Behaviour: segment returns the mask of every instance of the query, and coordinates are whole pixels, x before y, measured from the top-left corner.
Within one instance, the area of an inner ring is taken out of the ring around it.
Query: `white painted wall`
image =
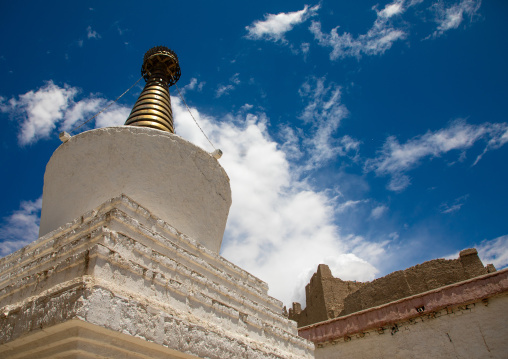
[[[152,129],[132,126],[122,126],[91,130],[74,136],[55,151],[47,165],[44,180],[43,201],[39,235],[42,236],[69,222],[111,198],[124,193],[181,232],[195,239],[212,251],[219,252],[231,202],[231,193],[228,176],[215,158],[200,148],[174,134]]]
[[[452,312],[440,311],[435,318],[424,317],[416,318],[414,322],[399,323],[398,331],[392,335],[390,329],[386,330],[381,334],[376,331],[369,331],[362,337],[358,335],[352,336],[350,341],[345,342],[341,337],[335,344],[327,343],[323,347],[316,346],[315,359],[358,358],[366,359],[375,358],[398,358],[402,359],[421,358],[445,359],[452,358],[476,359],[487,358],[508,358],[508,311],[508,294],[500,296],[489,298],[488,305],[479,302],[458,308],[454,308]]]

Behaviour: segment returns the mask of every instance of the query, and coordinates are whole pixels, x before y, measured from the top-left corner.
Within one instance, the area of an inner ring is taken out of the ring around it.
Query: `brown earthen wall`
[[[342,316],[384,304],[451,284],[463,281],[494,271],[496,268],[484,267],[478,256],[476,249],[468,249],[461,251],[458,259],[451,260],[439,259],[429,261],[404,270],[394,272],[371,282],[366,283],[351,281],[344,281],[339,278],[334,278],[328,266],[323,264],[319,265],[317,270],[306,287],[306,308],[302,311],[300,303],[293,303],[293,307],[289,311],[289,318],[296,321],[300,327]]]
[[[459,258],[454,260],[437,259],[426,262],[404,270],[395,272],[366,284],[362,288],[348,296],[344,301],[344,308],[340,316],[346,315],[420,293],[476,277],[488,273],[478,256],[476,249],[468,249],[461,252]]]
[[[289,319],[297,321],[299,327],[322,321],[337,317],[343,309],[344,299],[363,285],[365,283],[350,281],[344,281],[339,278],[333,277],[328,265],[320,264],[309,282],[306,286],[306,308],[302,311],[300,303],[293,303],[293,307],[289,311]]]

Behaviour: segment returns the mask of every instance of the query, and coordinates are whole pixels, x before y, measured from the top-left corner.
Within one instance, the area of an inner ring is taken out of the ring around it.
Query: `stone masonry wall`
[[[371,282],[364,283],[352,281],[344,281],[339,278],[334,278],[328,266],[323,264],[319,265],[317,270],[306,287],[306,308],[302,310],[300,303],[293,303],[293,307],[289,311],[289,318],[298,322],[298,327],[304,326],[357,312],[365,309],[374,307],[400,299],[486,274],[496,270],[492,265],[484,267],[475,248],[461,251],[458,259],[451,260],[437,259],[426,262],[404,270],[394,272]]]
[[[289,312],[289,318],[298,322],[299,327],[334,318],[340,314],[344,307],[344,300],[347,296],[360,288],[364,283],[352,281],[344,281],[339,278],[333,277],[331,271],[328,266],[324,264],[320,264],[316,272],[306,286],[306,308],[301,311],[301,305],[295,302]]]
[[[367,284],[357,291],[348,296],[344,301],[344,308],[340,315],[341,316],[377,306],[454,283],[459,282],[489,273],[487,269],[482,263],[475,248],[461,251],[458,259],[451,260],[437,259],[426,262],[404,270],[394,272],[384,277],[375,280]]]

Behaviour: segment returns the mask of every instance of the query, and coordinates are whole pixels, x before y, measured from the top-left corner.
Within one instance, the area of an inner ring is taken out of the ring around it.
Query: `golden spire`
[[[181,73],[177,56],[173,51],[166,47],[162,46],[157,46],[146,52],[142,66],[141,73],[147,83],[144,88],[124,125],[148,127],[174,133],[173,119],[169,91],[169,87],[175,84],[180,77]]]

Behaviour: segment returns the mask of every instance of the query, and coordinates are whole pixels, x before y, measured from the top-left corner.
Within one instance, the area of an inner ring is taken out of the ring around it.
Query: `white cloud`
[[[408,36],[408,24],[402,20],[402,15],[413,6],[420,4],[423,0],[406,1],[402,0],[396,0],[388,4],[381,10],[377,10],[377,6],[372,7],[377,16],[371,28],[364,34],[354,35],[347,32],[339,33],[340,26],[336,26],[328,34],[322,32],[320,21],[313,21],[309,29],[320,46],[331,47],[330,59],[335,60],[347,57],[354,57],[359,58],[363,55],[378,55],[383,54],[392,47],[393,43],[400,40],[405,40]],[[464,20],[466,16],[472,20],[476,16],[481,4],[481,0],[463,0],[448,7],[442,0],[435,3],[429,8],[434,14],[437,27],[434,33],[426,38],[441,36],[446,31],[457,28]]]
[[[75,103],[69,100],[69,105],[65,112],[63,117],[63,121],[61,125],[61,129],[67,131],[73,128],[73,126],[87,119],[92,116],[105,106],[107,100],[100,98],[94,98],[92,97],[83,99]]]
[[[483,240],[480,244],[476,246],[480,257],[484,265],[491,263],[499,270],[504,268],[508,266],[508,235],[504,235],[491,240]]]
[[[180,89],[181,93],[184,94],[188,91],[191,91],[196,90],[199,92],[201,92],[203,88],[203,86],[207,83],[203,81],[199,82],[198,82],[197,78],[191,78],[189,84],[186,85],[181,88]]]
[[[248,32],[247,37],[254,40],[264,39],[274,41],[285,41],[284,34],[292,29],[294,26],[304,22],[310,17],[316,14],[320,7],[319,5],[309,8],[306,4],[304,8],[299,11],[275,14],[266,14],[264,20],[257,20],[252,25],[245,27]]]
[[[389,234],[388,237],[392,240],[398,240],[400,236],[398,232],[393,232]]]
[[[496,123],[491,125],[492,131],[496,135],[491,136],[484,150],[476,159],[473,166],[477,164],[485,154],[487,152],[490,150],[497,149],[501,147],[508,142],[508,127],[506,123]]]
[[[91,26],[88,26],[86,30],[87,30],[87,38],[89,39],[93,38],[96,39],[100,39],[101,37],[101,35],[96,32],[97,31],[92,30]]]
[[[481,5],[481,0],[464,0],[448,7],[441,1],[434,3],[431,8],[435,13],[435,21],[438,25],[436,30],[433,34],[433,37],[437,37],[449,30],[458,28],[463,21],[465,16],[469,17],[471,20],[477,13]]]
[[[0,111],[8,113],[20,121],[20,129],[18,135],[18,140],[20,145],[32,144],[42,139],[46,139],[55,134],[55,129],[69,131],[76,125],[88,119],[101,110],[108,103],[106,99],[91,95],[75,102],[75,98],[80,91],[78,88],[69,86],[65,84],[61,87],[49,81],[36,91],[30,91],[8,101],[0,100]],[[114,104],[95,119],[95,127],[122,125],[130,114],[130,108],[124,107]]]
[[[378,219],[386,213],[388,209],[388,207],[383,205],[379,205],[381,206],[377,206],[373,209],[372,209],[370,217],[374,219]]]
[[[10,112],[11,106],[11,105],[7,103],[6,99],[4,97],[0,96],[0,112],[2,112],[6,113]]]
[[[19,209],[15,211],[9,216],[3,219],[0,228],[0,256],[5,256],[25,246],[38,238],[40,216],[40,212],[42,205],[42,197],[34,201],[22,201]]]
[[[198,81],[197,80],[196,78],[191,78],[191,79],[188,85],[184,86],[184,89],[188,89],[191,90],[195,89],[196,86]]]
[[[240,84],[241,82],[239,78],[239,73],[235,73],[229,80],[230,83],[227,85],[222,84],[218,85],[215,95],[217,99],[224,95],[229,94],[230,91],[234,90],[236,86]]]
[[[12,116],[22,118],[21,126],[18,138],[20,145],[26,145],[35,142],[40,139],[49,137],[52,132],[56,127],[56,123],[60,122],[64,117],[66,111],[77,93],[77,89],[68,86],[60,87],[49,81],[42,87],[36,91],[30,91],[22,95],[20,95],[18,99],[12,98],[8,101],[7,105],[2,107],[2,112],[9,112]]]
[[[215,93],[216,98],[219,98],[224,95],[229,93],[230,91],[234,89],[234,86],[230,84],[226,85],[220,85],[217,87],[216,94]]]
[[[109,127],[114,126],[120,126],[124,124],[130,113],[132,109],[131,107],[122,106],[115,103],[110,107],[98,116],[95,120],[95,128]]]
[[[335,138],[336,131],[340,125],[341,120],[345,118],[348,114],[348,110],[341,102],[341,88],[333,83],[326,85],[326,79],[324,78],[311,78],[302,85],[299,91],[300,96],[306,103],[305,107],[300,116],[306,126],[310,126],[309,130],[303,131],[297,135],[302,139],[301,151],[308,154],[306,159],[307,163],[305,167],[306,170],[318,167],[323,165],[338,155],[345,156],[349,154],[353,157],[357,155],[359,148],[360,142],[348,136],[344,136],[341,138]]]
[[[306,55],[309,53],[310,49],[310,44],[308,43],[303,43],[300,45],[300,49],[303,54]]]
[[[479,140],[487,140],[487,145],[484,151],[477,159],[473,165],[477,163],[486,151],[498,148],[508,142],[508,125],[503,123],[471,125],[459,120],[452,123],[446,128],[434,132],[430,131],[423,135],[415,137],[402,144],[393,136],[388,137],[377,157],[366,161],[365,166],[366,171],[373,171],[379,176],[391,175],[391,180],[388,186],[389,190],[400,191],[406,188],[410,183],[410,179],[405,173],[418,165],[425,158],[431,158],[438,157],[453,150],[459,150],[464,151],[470,148]]]
[[[358,154],[361,143],[361,142],[353,138],[348,135],[345,135],[339,139],[340,146],[339,149],[339,155],[344,156],[350,156],[351,159],[356,160],[358,159]]]
[[[367,200],[348,200],[346,201],[341,203],[337,205],[335,210],[337,213],[341,213],[351,208],[353,208],[360,204],[367,202]]]
[[[469,196],[470,195],[465,195],[455,199],[452,203],[446,203],[446,202],[441,204],[440,209],[441,213],[446,214],[453,213],[459,211],[466,201]]]
[[[239,73],[235,73],[230,79],[230,82],[236,85],[240,84]]]
[[[278,134],[282,142],[281,149],[286,155],[287,159],[291,161],[300,159],[303,155],[302,149],[300,147],[300,141],[303,136],[303,132],[301,129],[290,127],[289,125],[285,125],[280,127]]]
[[[378,12],[378,16],[386,18],[389,18],[396,15],[402,14],[405,10],[403,6],[403,1],[396,1],[394,2],[386,5],[384,9]]]
[[[379,11],[373,8],[377,14],[377,18],[369,31],[356,37],[349,33],[345,32],[339,35],[338,31],[339,26],[332,29],[329,34],[322,33],[320,21],[313,21],[309,29],[313,34],[319,45],[326,47],[332,47],[332,51],[329,59],[334,60],[350,56],[360,58],[362,54],[369,55],[375,55],[382,54],[391,47],[394,42],[407,38],[407,33],[401,28],[397,28],[393,23],[393,18],[404,13],[407,8],[403,6],[405,2],[397,0],[386,5],[384,9]]]
[[[243,111],[247,111],[251,110],[254,106],[250,104],[246,103],[242,106],[241,105],[241,110]]]
[[[202,114],[192,107],[192,113],[205,132],[224,153],[220,161],[231,180],[233,199],[222,249],[222,256],[269,283],[271,294],[288,305],[294,300],[302,301],[305,282],[321,263],[328,263],[335,274],[345,279],[372,280],[377,272],[374,264],[368,262],[373,258],[379,258],[379,254],[384,252],[384,244],[369,243],[364,238],[352,236],[345,237],[334,223],[334,217],[341,205],[324,192],[316,191],[290,171],[291,164],[286,154],[267,133],[265,115],[248,114],[237,117],[229,116],[225,122]],[[179,135],[209,150],[211,146],[207,142],[178,98],[172,98],[173,112]],[[351,207],[355,204],[345,202],[343,207]]]

